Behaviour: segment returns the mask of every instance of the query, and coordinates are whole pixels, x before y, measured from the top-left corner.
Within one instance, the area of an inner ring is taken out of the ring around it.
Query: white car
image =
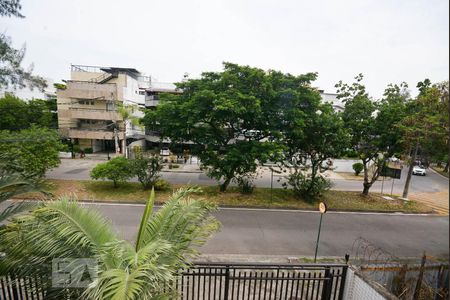
[[[163,156],[168,156],[170,155],[170,151],[169,148],[164,147],[164,149],[163,147],[160,151],[160,155]]]
[[[413,173],[413,175],[417,175],[426,176],[426,171],[424,167],[422,166],[414,166],[413,169],[412,175]]]

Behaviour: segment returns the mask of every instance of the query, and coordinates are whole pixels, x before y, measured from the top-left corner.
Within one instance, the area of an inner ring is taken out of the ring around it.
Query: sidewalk
[[[449,215],[449,190],[443,190],[438,192],[432,193],[413,193],[408,197],[412,200],[423,203],[430,207],[440,214],[445,215]]]

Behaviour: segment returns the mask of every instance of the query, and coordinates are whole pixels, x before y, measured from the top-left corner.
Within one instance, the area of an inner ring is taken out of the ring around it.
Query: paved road
[[[57,168],[47,173],[47,178],[62,179],[71,179],[86,180],[90,179],[89,172],[96,164],[103,161],[84,160],[80,159],[73,160],[69,159],[63,159],[61,165]],[[447,178],[429,169],[427,176],[423,177],[413,175],[410,188],[410,193],[435,193],[444,190],[448,191],[449,182]],[[209,178],[204,174],[200,173],[184,173],[164,172],[162,174],[163,178],[174,184],[181,184],[216,185],[216,181]],[[358,191],[362,190],[362,181],[352,180],[332,179],[334,184],[333,189],[339,190]],[[402,179],[394,181],[394,185],[393,194],[401,194],[403,190],[407,170],[403,167]],[[271,183],[271,177],[269,173],[265,173],[262,177],[258,178],[255,182],[258,187],[270,187]],[[381,180],[373,184],[372,191],[380,192],[382,184]],[[384,193],[390,193],[392,181],[386,181],[384,184]],[[282,177],[274,175],[273,187],[281,187],[282,182],[278,182],[277,179],[282,179]],[[343,164],[337,168],[344,168]]]
[[[414,215],[346,213],[335,213],[329,212],[324,217],[319,252],[319,256],[342,256],[352,252],[352,246],[357,237],[363,237],[375,245],[399,257],[413,257],[420,256],[423,251],[432,256],[445,257],[449,255],[449,217]],[[227,254],[254,255],[274,255],[295,257],[313,255],[319,217],[319,213],[292,211],[237,209],[220,209],[215,215],[222,224],[222,229],[200,250],[204,254],[223,255]],[[127,239],[133,239],[136,233],[143,210],[143,205],[89,204],[97,209],[111,220],[118,231]]]

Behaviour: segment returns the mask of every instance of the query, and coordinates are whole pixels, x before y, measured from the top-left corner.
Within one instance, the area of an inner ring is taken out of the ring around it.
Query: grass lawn
[[[256,188],[252,194],[242,194],[234,187],[230,187],[228,191],[224,193],[220,192],[217,186],[202,186],[202,192],[197,195],[220,206],[237,207],[272,208],[318,210],[318,203],[309,203],[300,199],[296,199],[291,190],[279,189],[273,189],[272,201],[270,195],[270,188]],[[57,180],[49,180],[52,186],[51,190],[54,196],[57,197],[66,195],[75,197],[81,200],[104,201],[138,203],[144,203],[149,196],[150,191],[144,191],[139,183],[125,183],[114,189],[111,182],[95,181]],[[359,192],[333,191],[328,191],[324,195],[321,201],[325,202],[330,210],[347,211],[369,211],[392,212],[431,212],[431,209],[420,203],[412,201],[405,202],[401,200],[395,200],[389,201],[384,199],[378,194],[374,193],[367,197],[362,197]],[[181,185],[174,185],[168,191],[156,191],[156,198],[158,202],[163,202],[167,200],[173,190],[182,187]],[[42,196],[35,194],[28,194],[26,198],[42,199]]]
[[[431,168],[440,174],[448,178],[449,178],[449,174],[446,172],[444,172],[444,168],[435,166],[432,166]]]

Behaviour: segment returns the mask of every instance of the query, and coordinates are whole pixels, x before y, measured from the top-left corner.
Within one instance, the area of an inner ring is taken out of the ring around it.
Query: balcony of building
[[[148,107],[154,107],[158,105],[159,103],[159,95],[155,94],[147,94],[145,98],[145,106]]]
[[[69,129],[68,136],[69,138],[88,139],[110,140],[114,139],[114,131],[109,129],[103,129],[88,128],[78,127],[74,127]],[[119,140],[123,140],[125,135],[123,131],[120,131],[117,133]]]
[[[103,100],[117,100],[117,85],[114,83],[103,83],[101,84],[93,82],[83,81],[67,81],[66,84],[67,86],[65,90],[58,90],[58,97],[67,98],[80,99]]]
[[[101,120],[122,121],[123,117],[115,110],[98,109],[92,108],[70,107],[69,110],[70,114],[70,118],[75,119],[84,119]]]

